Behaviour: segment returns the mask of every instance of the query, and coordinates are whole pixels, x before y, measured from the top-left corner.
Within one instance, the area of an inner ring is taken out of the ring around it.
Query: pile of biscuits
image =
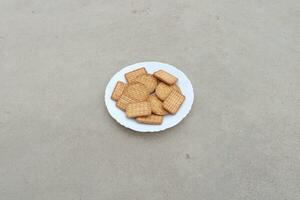
[[[153,75],[148,73],[144,67],[140,68],[125,74],[125,77],[128,83],[125,83],[119,80],[116,85],[112,94],[111,98],[116,101],[116,106],[122,110],[126,112],[126,116],[130,118],[135,118],[137,122],[147,124],[160,125],[163,121],[163,116],[170,114],[175,115],[184,101],[185,98],[180,89],[176,84],[177,78],[164,70],[160,70],[156,71]]]

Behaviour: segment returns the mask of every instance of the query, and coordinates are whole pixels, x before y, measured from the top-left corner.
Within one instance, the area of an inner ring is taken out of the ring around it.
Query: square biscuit
[[[132,84],[128,84],[128,85],[124,91],[123,93],[133,99],[137,101],[144,101],[148,99],[149,93],[145,85],[144,85],[140,83],[130,83]]]
[[[149,102],[148,101],[144,101],[144,102],[131,103],[127,105],[126,110],[126,116],[130,118],[133,118],[138,117],[151,115],[151,107]]]
[[[145,74],[147,74],[147,72],[145,68],[144,67],[140,67],[142,68],[139,68],[130,72],[126,73],[125,76],[125,77],[128,82],[129,83],[133,82],[135,78],[136,79],[138,76]]]
[[[185,96],[179,93],[178,91],[174,90],[173,90],[163,103],[163,105],[164,109],[168,111],[169,113],[173,114],[177,113],[177,112],[181,106],[185,99]]]
[[[127,106],[129,103],[133,103],[137,101],[128,96],[124,94],[118,99],[118,100],[116,104],[116,106],[122,110],[123,110],[125,111]]]
[[[155,93],[158,98],[163,101],[167,98],[172,91],[172,88],[163,82],[160,82],[156,88]]]

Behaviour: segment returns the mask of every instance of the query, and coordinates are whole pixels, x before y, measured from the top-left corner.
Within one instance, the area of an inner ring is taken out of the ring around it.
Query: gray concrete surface
[[[300,96],[299,27],[300,8],[298,0],[252,0],[248,1],[228,0],[155,0],[151,1],[143,0],[55,0],[51,1],[25,0],[0,0],[0,200],[132,200],[136,199],[155,200],[300,200],[300,128],[299,124]],[[189,76],[194,86],[196,98],[191,114],[177,127],[159,134],[137,134],[118,125],[107,113],[103,101],[104,88],[111,76],[122,67],[141,61],[160,61],[176,65]]]

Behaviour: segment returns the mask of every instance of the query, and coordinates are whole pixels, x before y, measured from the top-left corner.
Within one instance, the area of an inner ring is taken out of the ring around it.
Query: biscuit
[[[168,84],[169,85],[175,84],[177,80],[177,78],[169,73],[165,71],[161,70],[158,71],[157,71],[152,75],[155,75],[153,76],[160,80]]]
[[[133,84],[129,84],[124,91],[124,95],[125,94],[132,99],[136,100],[137,101],[145,101],[149,96],[148,90],[147,90],[146,86],[140,83],[131,83]]]
[[[136,120],[137,121],[140,123],[148,124],[157,125],[158,125],[162,124],[163,120],[163,116],[155,115],[151,114],[153,115],[151,115],[144,117],[137,117]]]
[[[126,86],[126,84],[124,82],[118,81],[116,85],[112,94],[111,98],[116,101],[120,98]]]
[[[150,102],[152,114],[153,113],[157,115],[165,115],[169,113],[163,108],[163,104],[155,95],[151,95],[150,97],[149,95],[148,101]]]
[[[170,114],[174,114],[178,112],[184,101],[185,97],[179,87],[176,83],[178,79],[171,74],[163,70],[159,70],[153,74],[148,74],[145,68],[142,67],[127,73],[126,72],[125,77],[128,83],[125,83],[121,81],[117,82],[111,96],[111,99],[116,101],[116,106],[125,112],[126,116],[129,118],[135,118],[137,122],[145,124],[155,125],[159,125],[163,123],[163,119],[165,115]],[[156,92],[153,94],[151,93]]]
[[[141,68],[139,68],[133,71],[129,72],[125,74],[125,77],[129,84],[130,83],[133,81],[134,81],[134,79],[141,75],[146,74],[147,74],[147,72],[145,68],[143,67]]]
[[[163,105],[164,109],[168,111],[169,113],[174,114],[177,112],[185,99],[185,96],[174,90],[170,94],[163,103]]]
[[[151,107],[149,102],[147,101],[142,101],[144,102],[131,103],[127,105],[126,110],[126,116],[130,118],[133,118],[142,116],[146,116],[151,115]]]
[[[157,85],[157,79],[153,76],[149,74],[144,74],[139,76],[132,82],[137,82],[145,85],[148,90],[149,93],[152,93],[155,89]]]
[[[175,90],[182,94],[181,90],[177,84],[174,84],[170,86],[172,90]]]
[[[122,94],[120,98],[118,100],[116,104],[116,106],[122,110],[126,110],[126,108],[129,103],[133,103],[136,102],[136,101],[124,94]]]
[[[162,82],[160,82],[156,88],[155,93],[158,98],[163,101],[167,98],[172,91],[171,87]]]

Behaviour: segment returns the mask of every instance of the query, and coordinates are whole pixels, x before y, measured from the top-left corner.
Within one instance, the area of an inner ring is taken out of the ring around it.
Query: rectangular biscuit
[[[158,79],[170,85],[175,84],[177,80],[177,78],[169,73],[163,70],[158,70],[160,71],[156,71],[153,75]]]
[[[133,82],[135,78],[136,78],[141,75],[146,74],[147,74],[147,72],[145,68],[144,67],[140,67],[142,68],[139,68],[130,72],[126,73],[125,76],[125,77],[128,82],[129,83]]]
[[[154,125],[158,125],[162,124],[163,120],[163,116],[155,115],[151,114],[153,115],[151,115],[144,117],[137,117],[136,119],[139,123],[150,124]]]
[[[124,94],[118,99],[118,100],[116,104],[116,106],[122,110],[126,110],[126,108],[129,103],[132,103],[137,102],[128,96]]]
[[[151,115],[151,107],[149,102],[148,101],[144,101],[144,102],[131,103],[127,105],[126,110],[126,116],[130,118],[133,118],[142,116],[146,116]]]
[[[186,97],[178,92],[179,91],[173,90],[163,103],[163,105],[164,109],[168,111],[169,113],[174,114],[177,112],[184,101]]]
[[[118,81],[113,91],[111,98],[116,101],[120,98],[126,86],[126,84],[124,82]]]

